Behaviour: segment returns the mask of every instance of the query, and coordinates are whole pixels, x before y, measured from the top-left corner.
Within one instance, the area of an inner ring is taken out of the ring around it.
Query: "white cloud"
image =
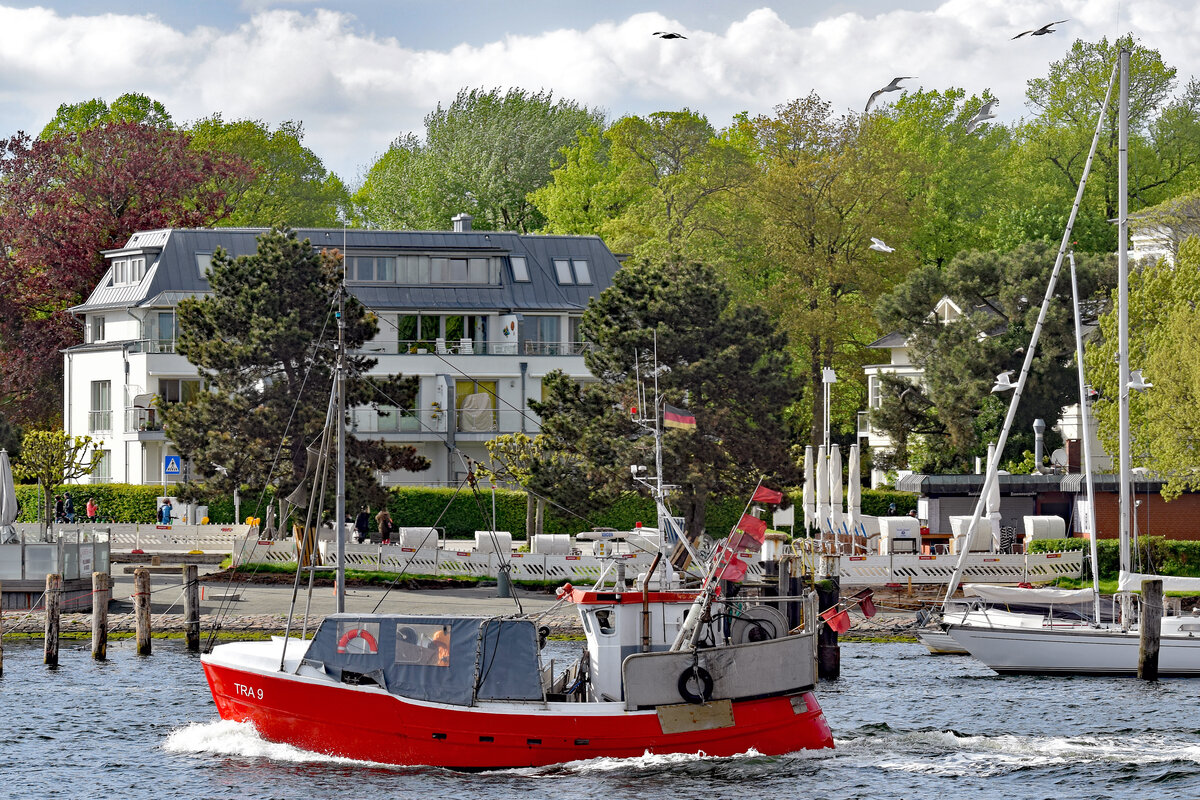
[[[368,33],[370,21],[318,7],[301,11],[272,9],[270,0],[245,0],[253,15],[239,27],[176,29],[151,15],[63,15],[41,8],[0,8],[0,108],[11,129],[40,130],[60,103],[139,90],[162,101],[179,121],[221,112],[226,119],[303,120],[309,146],[343,177],[352,180],[400,133],[421,128],[423,115],[465,86],[545,88],[617,115],[689,106],[722,127],[739,110],[764,114],[777,104],[815,91],[839,109],[860,111],[869,93],[899,75],[917,75],[911,85],[929,88],[964,87],[971,95],[990,88],[1002,101],[1003,121],[1024,113],[1025,80],[1043,75],[1076,38],[1095,39],[1131,28],[1145,45],[1159,49],[1184,78],[1200,72],[1194,42],[1200,34],[1200,20],[1186,1],[1152,0],[1121,4],[1122,24],[1117,26],[1118,0],[948,0],[931,11],[892,10],[870,16],[846,12],[806,26],[790,26],[769,8],[754,9],[722,30],[691,30],[656,12],[642,13],[580,29],[532,30],[479,45],[462,44],[448,50],[420,50]],[[1010,41],[1011,35],[1054,19],[1069,19],[1056,34]],[[657,29],[684,30],[689,39],[664,42],[648,34]]]

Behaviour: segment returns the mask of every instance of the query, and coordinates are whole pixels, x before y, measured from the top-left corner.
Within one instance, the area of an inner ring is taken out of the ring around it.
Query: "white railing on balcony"
[[[465,410],[459,409],[457,413],[457,431],[464,433],[495,432],[499,431],[497,410],[493,409],[479,409]]]
[[[127,352],[132,353],[163,354],[172,354],[176,352],[176,342],[172,339],[137,339],[129,342],[126,346]]]
[[[524,346],[524,352],[528,355],[541,355],[560,356],[581,355],[592,348],[591,342],[557,342],[525,341]]]
[[[125,433],[148,431],[158,431],[163,429],[161,423],[157,418],[157,409],[152,408],[128,407],[125,411]]]
[[[112,410],[93,410],[89,412],[88,425],[88,429],[90,433],[106,433],[112,431]]]

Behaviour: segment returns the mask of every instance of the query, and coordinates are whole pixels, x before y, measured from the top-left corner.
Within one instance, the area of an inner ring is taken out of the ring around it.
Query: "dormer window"
[[[138,284],[144,278],[146,270],[145,257],[131,257],[129,258],[117,259],[112,262],[113,285],[118,286]]]

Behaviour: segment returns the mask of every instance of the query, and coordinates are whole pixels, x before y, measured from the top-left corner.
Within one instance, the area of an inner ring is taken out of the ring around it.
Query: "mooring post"
[[[95,660],[104,661],[107,655],[107,623],[108,607],[111,594],[110,576],[103,572],[93,572],[92,577],[93,592],[92,599],[92,656]]]
[[[829,624],[819,625],[817,638],[818,660],[818,677],[830,680],[837,680],[840,676],[840,647],[838,643],[838,632]],[[816,585],[819,603],[819,610],[823,612],[829,609],[836,609],[840,604],[840,582],[839,555],[822,555],[820,562],[821,576]]]
[[[0,600],[0,676],[3,672],[3,607],[2,600]],[[2,583],[0,583],[0,599],[2,596]]]
[[[135,570],[134,577],[134,595],[136,642],[136,651],[138,655],[150,655],[152,651],[151,643],[150,586],[150,571],[144,567],[140,567]]]
[[[1154,681],[1158,679],[1161,626],[1163,611],[1163,582],[1160,578],[1142,581],[1141,591],[1140,628],[1140,640],[1138,670],[1138,677],[1145,680]]]
[[[46,574],[45,606],[44,663],[49,666],[58,666],[58,661],[62,576],[55,574]]]
[[[183,565],[185,628],[186,647],[189,652],[199,652],[200,648],[199,590],[198,573],[198,567],[194,564]]]

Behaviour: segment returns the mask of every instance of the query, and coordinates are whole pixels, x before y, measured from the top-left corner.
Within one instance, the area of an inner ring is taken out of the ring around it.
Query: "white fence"
[[[433,548],[416,549],[396,546],[346,544],[346,567],[362,570],[445,577],[495,577],[503,562],[500,554]],[[894,554],[890,555],[843,556],[839,562],[842,586],[882,586],[890,583],[947,584],[954,571],[957,555]],[[1052,581],[1059,577],[1079,578],[1082,574],[1082,551],[1055,553],[1021,554],[970,554],[964,569],[964,581],[1009,584]],[[607,581],[615,580],[614,559],[588,555],[521,553],[508,555],[512,578],[519,580],[594,583],[608,567]],[[294,540],[258,540],[249,535],[234,544],[234,565],[253,563],[292,563],[297,559]],[[636,553],[616,557],[624,560],[626,577],[632,579],[651,564],[652,554]],[[333,567],[336,554],[334,542],[322,541],[319,546],[323,565]],[[750,559],[747,580],[761,580],[763,563],[756,557]]]
[[[104,530],[109,532],[112,552],[128,552],[136,550],[153,553],[185,553],[196,550],[207,552],[231,552],[238,539],[247,535],[252,530],[250,525],[184,525],[114,524],[55,525],[54,529],[61,534],[77,531],[84,534],[93,530]],[[22,523],[15,526],[19,534],[24,534],[27,540],[41,535],[41,525],[36,523]]]
[[[934,555],[895,554],[879,555],[843,556],[840,562],[841,585],[877,586],[892,583],[947,584],[953,574],[958,559],[958,555]],[[981,553],[968,555],[964,566],[963,581],[1011,584],[1054,581],[1058,577],[1078,578],[1082,576],[1083,551],[1068,551],[1055,553],[1017,554],[995,554]]]

